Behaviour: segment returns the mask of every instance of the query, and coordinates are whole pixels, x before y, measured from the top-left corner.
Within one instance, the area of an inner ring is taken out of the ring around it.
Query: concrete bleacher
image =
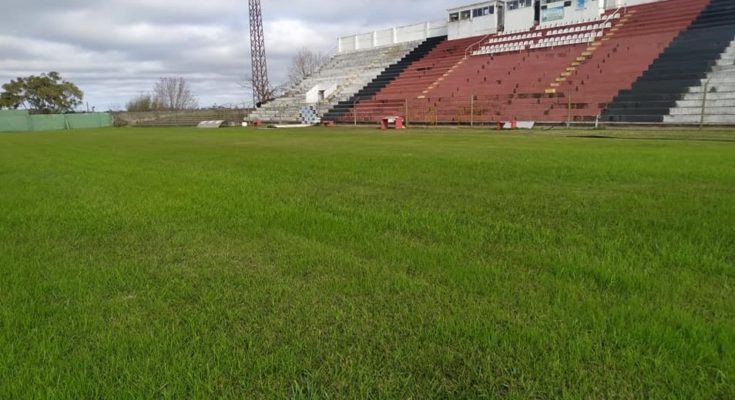
[[[559,80],[554,89],[562,96],[552,101],[546,101],[545,117],[550,121],[570,119],[580,121],[588,121],[596,119],[621,90],[629,89],[680,33],[689,26],[706,5],[707,0],[668,0],[665,7],[657,3],[645,4],[628,9],[614,27],[599,40],[587,58],[582,57],[569,76]]]
[[[333,108],[323,115],[324,120],[337,121],[343,119],[358,101],[371,98],[390,84],[405,71],[418,61],[422,60],[429,53],[439,45],[446,40],[446,36],[440,36],[427,39],[396,63],[390,65],[375,78],[347,100],[338,102]]]
[[[447,101],[446,97],[434,103],[437,108],[442,108],[446,121],[467,121],[461,114],[470,108],[460,94],[471,93],[480,94],[473,101],[473,120],[477,122],[514,119],[553,122],[569,120],[582,121],[594,121],[621,90],[628,88],[637,80],[677,36],[691,24],[707,4],[708,0],[668,0],[665,7],[660,3],[647,4],[615,11],[596,21],[574,24],[574,31],[585,24],[592,24],[594,32],[602,23],[602,36],[595,35],[594,41],[578,41],[552,40],[552,45],[514,53],[491,55],[492,62],[483,70],[459,71],[469,79],[453,94],[455,107],[440,104]],[[569,27],[552,27],[549,32],[543,32],[539,37],[562,35],[568,37]],[[481,83],[475,76],[489,79],[492,75],[503,76],[503,82],[494,86]],[[498,68],[497,64],[508,63],[508,59],[517,62],[512,67]]]
[[[681,8],[699,4],[700,10],[694,19],[685,28],[678,32],[676,36],[629,88],[620,91],[606,107],[602,114],[603,121],[631,123],[663,123],[664,118],[682,97],[686,94],[690,87],[700,85],[717,61],[731,44],[735,33],[735,3],[731,0],[694,0],[680,3]],[[642,40],[639,36],[632,39]]]
[[[386,115],[404,115],[406,99],[426,95],[432,86],[452,73],[465,58],[465,52],[468,46],[477,41],[477,37],[451,41],[444,41],[436,46],[421,59],[412,63],[408,68],[389,84],[368,99],[361,99],[357,106],[358,110],[357,116],[352,112],[343,112],[337,121],[346,122],[356,120],[363,122],[377,120]],[[375,113],[370,113],[371,109],[375,109]]]
[[[731,123],[735,113],[735,52],[732,41],[735,34],[735,2],[731,0],[663,0],[656,2],[607,10],[598,17],[555,24],[535,25],[527,29],[444,41],[394,71],[385,79],[380,79],[332,109],[325,119],[340,122],[376,122],[385,116],[399,115],[414,123],[491,123],[516,119],[543,122],[581,121],[698,123],[705,82],[709,80],[706,123]]]
[[[300,114],[303,106],[310,105],[315,108],[317,115],[321,115],[339,102],[348,99],[377,76],[388,66],[398,61],[421,43],[419,42],[407,42],[396,45],[338,54],[333,57],[316,73],[286,90],[283,96],[267,103],[260,107],[250,115],[250,121],[256,121],[290,123],[297,123],[303,121]],[[307,103],[307,93],[317,86],[328,88],[335,88],[322,100],[312,104]]]
[[[701,122],[705,124],[720,124],[735,125],[735,40],[733,40],[712,69],[699,85],[690,87],[682,99],[676,102],[676,106],[670,109],[669,114],[664,117],[664,122],[675,124],[697,124]]]
[[[690,23],[704,6],[705,0],[668,0],[672,7],[661,8],[661,4],[652,4],[611,11],[598,18],[530,29],[522,32],[510,32],[447,42],[438,47],[371,99],[361,101],[345,120],[374,121],[385,115],[408,113],[410,122],[465,122],[490,123],[494,121],[516,119],[549,122],[571,119],[593,120],[620,90],[635,81],[676,35]]]
[[[402,115],[408,112],[410,121],[465,122],[491,123],[498,120],[521,119],[548,121],[545,103],[553,104],[558,95],[545,93],[550,83],[570,66],[586,50],[589,43],[609,31],[622,19],[620,12],[612,12],[599,18],[515,32],[508,32],[447,42],[437,48],[373,98],[361,101],[347,119],[366,122],[378,120],[382,115]],[[492,46],[500,46],[498,52]]]

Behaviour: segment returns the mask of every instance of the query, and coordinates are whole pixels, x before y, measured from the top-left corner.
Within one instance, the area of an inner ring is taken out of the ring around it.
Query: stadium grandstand
[[[492,0],[449,9],[445,19],[338,38],[338,53],[316,73],[286,91],[283,96],[262,106],[251,115],[251,119],[272,122],[318,123],[322,120],[343,123],[372,123],[386,116],[401,116],[413,123],[456,124],[494,124],[501,121],[637,123],[735,125],[735,2],[730,0]]]

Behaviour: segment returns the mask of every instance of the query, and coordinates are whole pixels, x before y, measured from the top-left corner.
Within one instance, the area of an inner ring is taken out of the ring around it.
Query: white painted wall
[[[449,40],[459,39],[469,37],[482,36],[497,32],[498,26],[497,0],[485,1],[454,8],[448,10],[449,19],[448,26],[448,36]],[[478,9],[486,8],[492,6],[493,14],[474,16],[473,10]],[[452,20],[451,14],[461,14],[468,11],[470,17],[467,19],[462,19]]]
[[[560,23],[565,24],[597,18],[602,14],[603,8],[601,5],[602,0],[572,0],[571,6],[564,7],[564,0],[546,4],[547,10],[541,10],[541,26],[543,27]],[[552,15],[551,10],[559,10],[563,18],[556,20],[545,20],[545,16]]]
[[[394,36],[393,29],[386,29],[388,30],[376,31],[375,33],[376,41],[375,46],[378,47],[387,46],[393,44],[393,40]]]
[[[631,6],[643,4],[652,3],[663,1],[667,0],[607,0],[607,8],[610,9],[627,6]]]
[[[423,40],[432,37],[448,35],[450,40],[468,37],[491,34],[497,31],[497,1],[493,0],[456,8],[448,11],[467,9],[489,4],[495,6],[495,13],[492,15],[451,22],[440,20],[392,28],[366,33],[342,37],[338,39],[338,52],[342,53],[392,45],[412,41]],[[542,26],[561,23],[569,23],[599,17],[603,9],[615,9],[620,7],[665,1],[667,0],[585,0],[585,8],[579,9],[577,0],[572,0],[572,5],[564,8],[564,18],[556,21],[541,22]],[[534,7],[527,7],[514,10],[505,10],[505,31],[529,30],[534,25]],[[547,4],[549,8],[563,6],[563,1]]]
[[[435,37],[444,36],[448,35],[448,28],[446,20],[439,20],[437,21],[429,22],[428,33],[428,38]]]
[[[448,23],[448,36],[449,40],[452,40],[475,36],[486,35],[497,32],[497,14],[477,17],[467,20],[454,21]]]
[[[338,39],[338,52],[342,53],[393,45],[407,42],[424,40],[433,37],[444,36],[448,35],[447,20],[437,20],[416,24],[386,29],[373,32],[359,34],[342,37]]]
[[[361,34],[356,36],[357,42],[357,49],[363,49],[375,47],[374,45],[373,38],[373,34],[371,33],[367,33],[365,34]]]
[[[416,41],[426,39],[427,36],[426,33],[425,25],[417,24],[418,25],[413,25],[398,27],[396,29],[396,34],[399,41],[400,42]]]
[[[307,104],[314,104],[319,103],[319,92],[324,90],[324,95],[325,99],[330,97],[337,89],[338,86],[337,83],[323,83],[315,86],[306,93],[305,99]]]
[[[528,30],[534,25],[534,7],[525,7],[513,10],[505,10],[505,26],[504,28],[505,32],[513,31]]]

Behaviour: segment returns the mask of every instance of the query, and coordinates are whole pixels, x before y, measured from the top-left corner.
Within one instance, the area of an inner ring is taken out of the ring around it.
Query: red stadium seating
[[[665,8],[656,3],[638,6],[610,13],[603,17],[607,29],[594,34],[588,43],[579,40],[555,42],[553,47],[540,47],[538,38],[573,38],[559,34],[559,29],[531,30],[531,35],[509,41],[506,34],[442,42],[421,60],[415,62],[394,80],[370,99],[361,100],[352,111],[342,117],[342,121],[375,122],[385,115],[406,115],[409,122],[462,123],[491,123],[515,119],[540,121],[593,120],[621,89],[628,89],[679,33],[686,28],[707,4],[709,0],[668,0]],[[600,21],[588,21],[592,25],[578,24],[583,29],[600,25]]]
[[[580,64],[569,78],[561,84],[557,91],[564,94],[565,98],[550,105],[547,117],[551,120],[564,120],[568,114],[568,97],[573,105],[571,112],[573,120],[589,120],[595,118],[620,90],[630,88],[633,83],[649,66],[679,33],[686,28],[707,4],[708,0],[670,0],[666,7],[654,3],[631,8],[626,15],[630,18],[618,31],[600,41],[600,46],[586,62]]]

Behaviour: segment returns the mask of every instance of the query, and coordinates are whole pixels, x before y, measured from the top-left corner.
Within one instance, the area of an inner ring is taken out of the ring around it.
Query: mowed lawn
[[[500,399],[735,399],[735,141],[585,139],[548,135],[499,135],[490,131],[418,130],[398,135],[369,130],[270,130],[113,129],[29,134],[0,134],[0,398],[91,398]]]

